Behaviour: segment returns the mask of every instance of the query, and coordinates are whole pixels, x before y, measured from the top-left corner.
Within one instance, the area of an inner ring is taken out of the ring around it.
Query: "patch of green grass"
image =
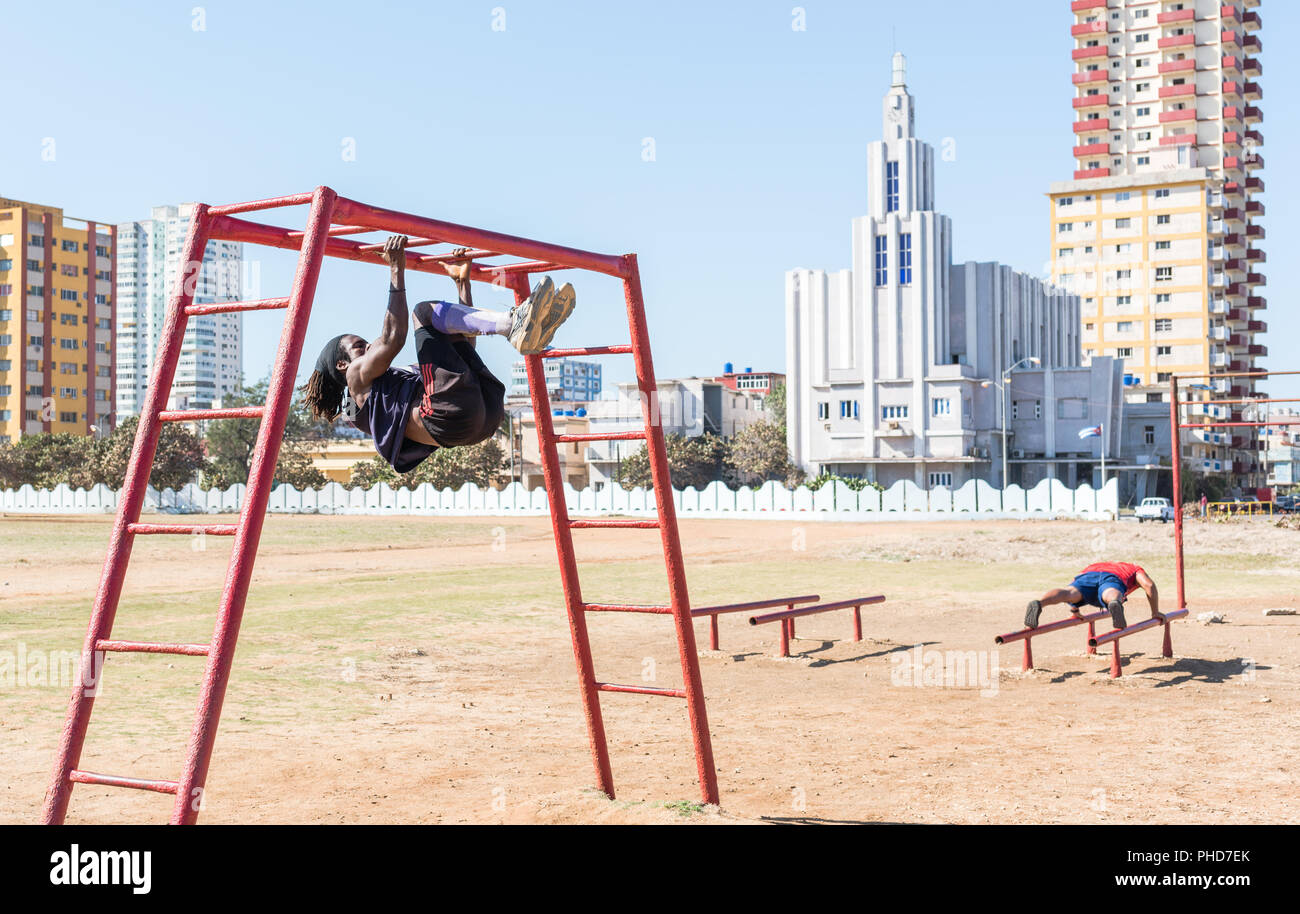
[[[669,810],[674,810],[682,817],[687,818],[704,812],[704,804],[683,800],[679,801],[667,802],[660,804],[654,804]]]

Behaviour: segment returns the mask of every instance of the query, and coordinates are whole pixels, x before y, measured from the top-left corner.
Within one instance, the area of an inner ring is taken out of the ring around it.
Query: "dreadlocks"
[[[302,389],[305,401],[316,419],[323,418],[332,421],[339,415],[346,386],[345,376],[337,369],[337,361],[350,361],[350,357],[342,348],[343,334],[330,340],[320,352],[313,372]]]

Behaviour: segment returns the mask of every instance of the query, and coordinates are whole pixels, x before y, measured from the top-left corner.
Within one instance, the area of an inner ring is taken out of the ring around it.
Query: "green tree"
[[[371,460],[353,465],[350,486],[368,488],[382,481],[394,488],[414,488],[423,483],[428,483],[439,489],[447,488],[459,489],[466,483],[473,483],[482,488],[490,486],[505,466],[505,454],[495,437],[471,446],[438,449],[408,474],[397,474],[383,458],[377,456]]]
[[[23,436],[16,444],[4,446],[4,454],[0,458],[0,470],[5,488],[16,488],[24,484],[47,489],[62,483],[75,488],[87,488],[94,484],[93,461],[95,442],[89,436],[67,433],[43,433]]]
[[[167,488],[178,489],[192,481],[205,464],[203,445],[199,438],[185,426],[175,423],[162,423],[157,447],[151,471],[149,484],[157,489]],[[124,483],[139,423],[138,417],[133,416],[125,419],[108,435],[95,443],[93,459],[93,475],[96,481],[118,490]]]
[[[701,489],[713,481],[724,479],[729,448],[726,441],[710,433],[699,436],[687,437],[677,434],[664,435],[665,448],[672,487],[682,489],[691,486]],[[637,452],[622,461],[620,471],[620,484],[626,488],[637,486],[653,488],[647,449],[644,444]]]
[[[780,428],[784,436],[787,427],[786,410],[787,391],[785,382],[778,382],[764,398],[764,409],[768,413],[770,422]]]
[[[769,480],[786,481],[802,478],[802,472],[789,461],[785,427],[763,419],[744,427],[731,439],[727,464],[737,482],[746,485],[758,485]]]
[[[321,487],[328,482],[328,478],[311,463],[311,453],[315,444],[332,436],[332,424],[312,418],[302,399],[302,392],[295,390],[288,414],[276,466],[275,481],[291,484],[300,489]],[[208,486],[220,488],[247,481],[261,423],[261,419],[223,419],[208,422],[205,438],[209,460],[205,475]],[[269,384],[264,380],[224,399],[223,406],[232,407],[265,404]]]

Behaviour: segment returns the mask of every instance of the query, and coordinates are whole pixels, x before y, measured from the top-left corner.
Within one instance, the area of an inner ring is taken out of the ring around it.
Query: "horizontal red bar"
[[[593,433],[554,435],[552,440],[558,443],[593,441],[628,440],[642,440],[646,438],[646,432],[629,431],[629,432]]]
[[[791,604],[814,603],[821,599],[816,594],[763,600],[743,603],[694,608],[690,611],[692,616],[709,616],[726,613],[755,610],[780,606],[787,606]]]
[[[661,527],[657,520],[571,520],[569,526],[576,529],[595,528],[642,528],[649,529]]]
[[[887,599],[883,594],[861,598],[845,600],[827,604],[820,604],[812,606],[751,617],[749,621],[751,625],[756,625],[798,617],[818,614],[830,611],[857,607],[883,602]]]
[[[208,210],[209,215],[227,215],[276,208],[311,204],[314,195],[312,192],[264,199],[234,204],[211,206]]]
[[[1089,646],[1097,647],[1150,628],[1163,625],[1168,622],[1188,615],[1188,610],[1184,608],[1163,614],[1162,618],[1152,618],[1129,626],[1123,629],[1116,629],[1104,634],[1089,639]]]
[[[139,642],[104,639],[96,641],[95,649],[103,651],[151,653],[187,655],[194,656],[206,656],[209,652],[209,646],[201,644],[169,643]]]
[[[621,344],[619,345],[561,349],[548,349],[539,354],[541,358],[555,358],[581,356],[627,354],[633,352],[633,347],[629,344]]]
[[[163,793],[175,794],[179,788],[178,782],[167,780],[155,780],[132,778],[121,776],[105,775],[74,769],[69,773],[69,780],[75,783],[92,784],[139,789]]]
[[[596,682],[597,691],[628,693],[655,695],[667,697],[686,698],[685,690],[675,689],[667,689]]]
[[[181,410],[160,411],[159,416],[160,421],[203,421],[213,419],[242,418],[262,418],[264,407],[256,406],[254,407],[245,407],[217,409]]]
[[[629,612],[659,614],[671,614],[672,610],[670,606],[660,605],[620,604],[596,603],[582,603],[583,608],[588,611],[599,612]]]
[[[275,298],[254,301],[199,304],[193,304],[186,307],[185,313],[190,316],[200,315],[286,308],[289,303],[289,298]]]
[[[1105,609],[1097,612],[1085,615],[1072,615],[1068,618],[1031,629],[1026,628],[1019,631],[996,636],[995,643],[1000,645],[1028,639],[1041,634],[1049,633],[1087,622],[1092,622],[1109,618],[1109,613]]]
[[[203,533],[208,535],[223,536],[234,536],[239,528],[235,524],[209,524],[205,525],[185,524],[164,524],[132,523],[127,526],[128,531],[134,534],[174,534],[179,535]]]

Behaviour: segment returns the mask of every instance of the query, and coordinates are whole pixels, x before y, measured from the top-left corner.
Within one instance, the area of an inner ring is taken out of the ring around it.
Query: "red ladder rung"
[[[598,682],[595,684],[597,691],[656,695],[666,697],[686,698],[686,691],[678,689],[666,689]]]
[[[672,607],[664,605],[619,604],[583,602],[582,606],[585,610],[595,612],[626,612],[660,614],[672,614]]]
[[[571,528],[577,529],[592,528],[640,528],[651,529],[660,527],[660,523],[656,520],[573,520],[568,523]]]
[[[165,410],[158,413],[160,421],[203,421],[215,419],[242,418],[261,418],[266,410],[263,406],[211,409],[183,410]]]
[[[620,354],[629,354],[633,352],[633,347],[629,344],[618,344],[618,345],[556,349],[547,349],[539,354],[541,358],[552,358]]]
[[[108,639],[99,639],[94,646],[96,651],[152,653],[185,655],[192,656],[206,656],[209,652],[209,645],[200,644],[140,642]]]
[[[557,443],[571,443],[593,441],[638,440],[643,440],[647,437],[645,431],[628,431],[626,432],[591,433],[554,435],[551,440]]]
[[[146,535],[153,534],[173,534],[177,535],[202,533],[206,535],[225,536],[235,536],[238,530],[238,526],[233,524],[163,524],[134,523],[126,525],[129,533]]]
[[[179,782],[170,780],[146,779],[132,778],[121,776],[99,774],[87,771],[74,769],[69,773],[69,780],[74,783],[93,784],[108,786],[130,788],[165,793],[175,794],[179,787]]]
[[[249,301],[197,304],[190,305],[185,308],[185,314],[189,316],[261,310],[273,310],[287,307],[290,300],[286,297]]]

